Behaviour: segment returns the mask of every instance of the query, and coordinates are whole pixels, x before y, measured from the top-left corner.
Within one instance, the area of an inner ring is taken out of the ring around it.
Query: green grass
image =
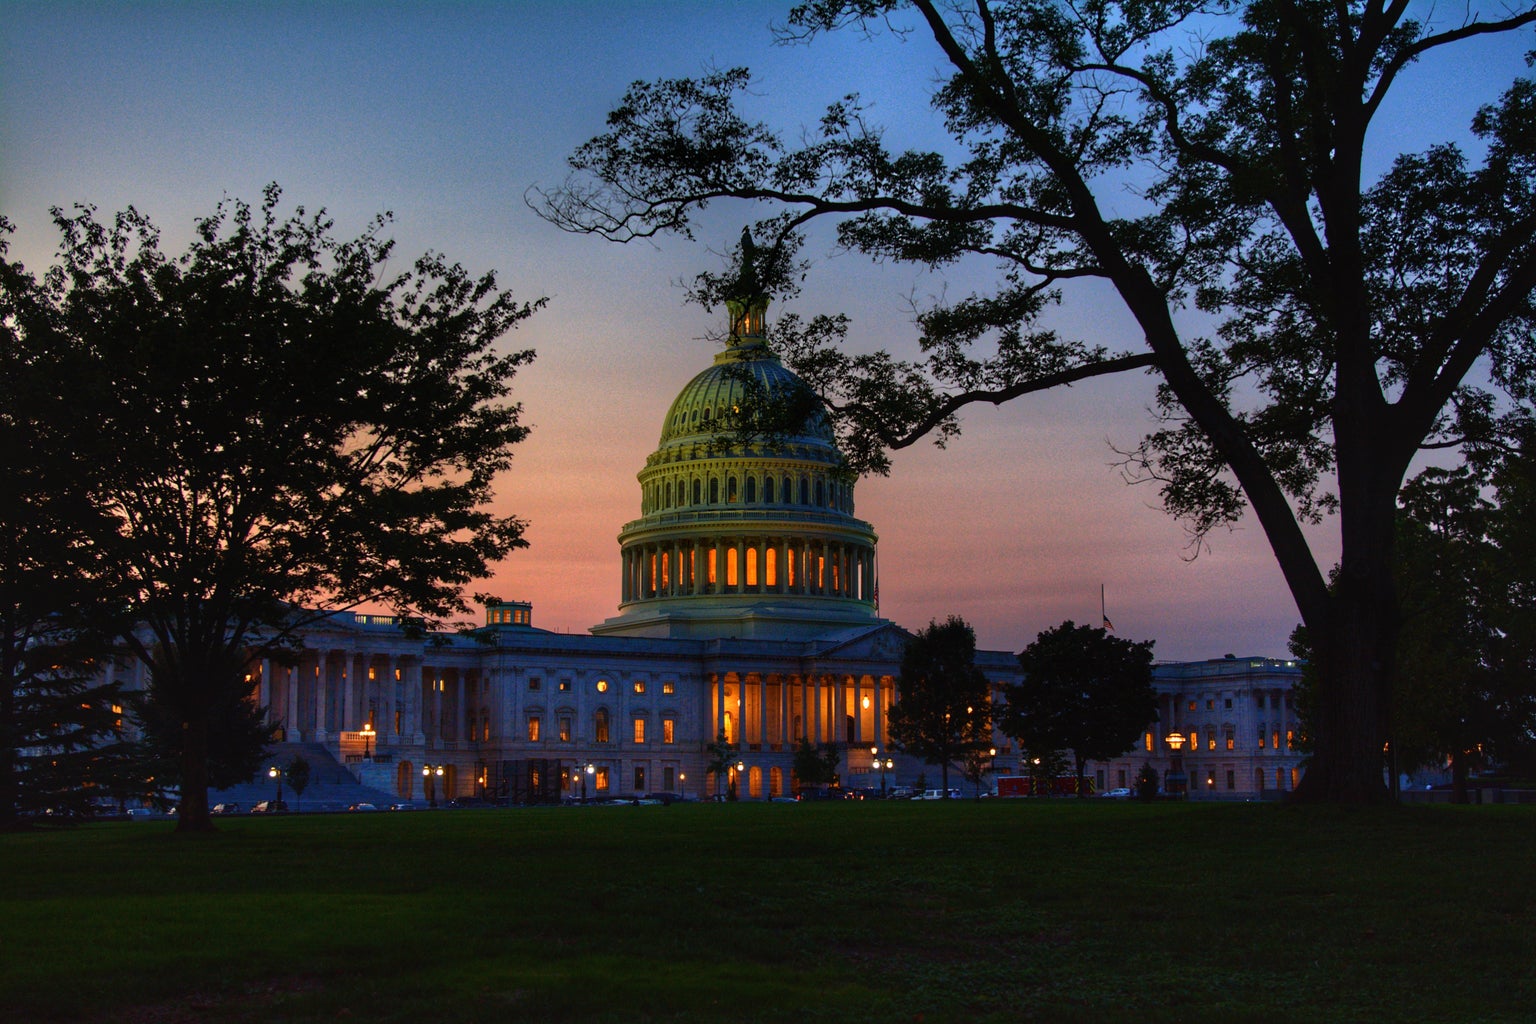
[[[1097,801],[968,802],[559,809],[228,819],[212,837],[175,837],[168,823],[122,823],[0,838],[0,1017],[7,1021],[172,1022],[296,1021],[457,1022],[1046,1021],[1530,1021],[1536,1003],[1536,807],[1422,807],[1361,811],[1257,805],[1141,805]]]

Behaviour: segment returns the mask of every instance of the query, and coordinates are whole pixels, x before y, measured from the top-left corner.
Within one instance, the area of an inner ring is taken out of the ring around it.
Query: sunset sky
[[[83,201],[108,214],[132,204],[155,219],[171,253],[186,246],[192,221],[227,195],[257,202],[266,182],[279,182],[289,203],[329,209],[342,236],[360,232],[374,213],[391,209],[400,260],[437,249],[476,273],[491,270],[521,298],[549,297],[549,305],[506,342],[539,352],[514,389],[534,430],[499,489],[499,503],[530,521],[529,548],[504,562],[484,589],[534,603],[535,625],[577,633],[615,613],[619,591],[618,529],[640,513],[636,475],[658,440],[666,407],[691,376],[709,364],[724,313],[685,305],[676,281],[711,268],[757,210],[725,204],[712,208],[696,239],[621,246],[559,232],[528,209],[525,193],[563,180],[566,155],[595,133],[629,82],[746,64],[757,73],[759,112],[792,136],[830,101],[858,89],[900,146],[937,147],[945,141],[926,100],[939,63],[931,43],[845,33],[804,46],[774,47],[768,29],[786,5],[766,2],[418,3],[38,3],[0,2],[0,212],[17,225],[11,254],[40,273],[57,245],[47,209]],[[964,435],[943,452],[926,445],[897,453],[892,475],[859,483],[856,509],[880,534],[881,614],[912,629],[954,613],[974,623],[983,647],[1017,650],[1063,618],[1096,623],[1102,584],[1118,635],[1155,641],[1159,659],[1281,655],[1297,615],[1256,522],[1213,535],[1193,560],[1183,527],[1157,510],[1155,490],[1123,483],[1114,450],[1132,448],[1151,423],[1152,379],[1137,374],[963,414]],[[835,253],[816,236],[814,272],[794,311],[848,313],[853,346],[915,350],[909,303],[984,287],[993,267],[965,264],[943,279]],[[1379,124],[1376,159],[1461,135],[1474,110],[1522,71],[1529,34],[1463,47],[1457,63],[1438,62],[1408,74]],[[1134,326],[1106,291],[1073,290],[1053,320],[1061,329],[1119,349],[1136,346]],[[1312,531],[1321,562],[1330,565],[1337,549],[1332,523]]]

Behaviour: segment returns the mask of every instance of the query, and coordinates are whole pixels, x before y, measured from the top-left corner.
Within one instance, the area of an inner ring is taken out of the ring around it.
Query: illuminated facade
[[[1101,792],[1108,788],[1134,788],[1143,766],[1149,763],[1165,786],[1176,760],[1166,738],[1176,732],[1185,739],[1177,756],[1191,799],[1258,799],[1274,797],[1293,790],[1299,781],[1304,755],[1295,748],[1299,728],[1292,693],[1301,676],[1301,664],[1293,660],[1229,656],[1216,660],[1155,665],[1153,680],[1158,702],[1158,721],[1150,725],[1136,749],[1112,761],[1092,764],[1089,770]]]

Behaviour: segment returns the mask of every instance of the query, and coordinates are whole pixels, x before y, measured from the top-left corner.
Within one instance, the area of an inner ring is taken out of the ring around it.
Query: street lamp
[[[1165,790],[1169,796],[1176,797],[1183,795],[1187,792],[1186,778],[1183,770],[1181,749],[1187,739],[1180,733],[1176,731],[1165,736],[1165,741],[1171,750],[1170,767],[1165,783]]]
[[[581,801],[584,805],[588,797],[588,777],[595,774],[595,765],[589,762],[575,764],[574,769],[581,782]]]
[[[269,778],[273,779],[276,785],[276,793],[275,800],[280,804],[282,800],[282,784],[283,770],[274,765],[270,767],[268,772]]]
[[[370,721],[364,724],[359,733],[364,739],[365,743],[365,749],[362,760],[371,761],[371,745],[376,733]]]
[[[422,772],[429,799],[429,806],[435,809],[437,805],[436,798],[436,784],[444,775],[446,766],[440,765],[427,764],[423,766]]]
[[[729,788],[729,799],[734,801],[739,798],[738,780],[746,768],[744,761],[738,761],[735,766],[734,771],[735,773],[730,781]]]
[[[882,760],[879,755],[877,747],[871,746],[871,752],[873,759],[873,766],[880,771],[881,781],[881,798],[885,799],[887,795],[886,773],[894,770],[894,760],[888,757]]]

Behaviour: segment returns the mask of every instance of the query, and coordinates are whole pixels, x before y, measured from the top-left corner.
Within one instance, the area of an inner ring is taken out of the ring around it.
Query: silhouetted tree
[[[1079,797],[1088,795],[1084,782],[1086,761],[1112,759],[1132,748],[1148,724],[1157,718],[1155,694],[1151,683],[1152,641],[1135,642],[1113,636],[1101,627],[1078,626],[1070,620],[1040,634],[1019,656],[1024,682],[1005,687],[1006,704],[1000,716],[999,729],[1031,752],[1072,750]]]
[[[426,626],[466,608],[461,588],[523,542],[521,520],[491,512],[492,484],[525,434],[518,406],[507,401],[512,377],[533,353],[497,350],[496,343],[539,305],[517,303],[488,275],[478,278],[430,253],[396,272],[392,243],[380,237],[387,214],[354,240],[338,241],[324,212],[278,217],[279,189],[269,186],[259,209],[226,201],[195,225],[195,239],[182,256],[166,257],[150,220],[131,208],[103,224],[88,206],[53,214],[62,239],[58,263],[45,277],[46,314],[25,327],[27,342],[77,353],[83,367],[73,444],[99,522],[82,540],[97,552],[104,593],[122,594],[135,627],[121,639],[148,670],[153,734],[175,755],[182,795],[178,832],[211,829],[207,800],[212,750],[236,737],[259,744],[260,709],[244,710],[254,692],[248,665],[260,657],[283,654],[299,627],[364,602],[383,605]]]
[[[949,795],[948,774],[951,764],[960,764],[968,754],[990,746],[991,730],[990,686],[984,674],[975,666],[975,632],[962,618],[951,616],[942,625],[935,621],[912,637],[903,654],[898,681],[898,699],[890,708],[887,721],[889,737],[896,748],[940,767],[944,797]]]
[[[837,747],[832,744],[815,745],[803,739],[795,745],[793,771],[798,787],[829,786],[837,781],[841,756]]]

